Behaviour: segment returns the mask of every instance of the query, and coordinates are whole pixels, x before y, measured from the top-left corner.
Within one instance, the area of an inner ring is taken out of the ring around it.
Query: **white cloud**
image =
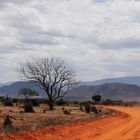
[[[92,80],[109,77],[140,75],[140,59],[139,61],[140,53],[140,15],[139,17],[140,9],[140,1],[132,0],[87,0],[83,1],[79,0],[40,0],[41,1],[35,0],[6,0],[8,1],[1,0],[0,3],[1,10],[0,11],[0,36],[1,40],[0,47],[0,63],[1,65],[0,72],[5,74],[1,76],[0,80],[1,82],[15,80],[19,78],[15,69],[17,68],[19,63],[24,61],[28,58],[46,56],[58,56],[66,59],[71,66],[77,71],[78,78],[81,80]]]

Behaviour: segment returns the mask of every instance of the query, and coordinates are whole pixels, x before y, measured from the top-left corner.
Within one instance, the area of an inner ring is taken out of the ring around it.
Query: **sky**
[[[42,57],[49,57],[53,56],[60,57],[65,60],[75,71],[79,80],[84,81],[90,81],[98,79],[107,78],[129,76],[140,76],[140,0],[23,0],[0,0],[0,74],[0,83],[19,80],[21,78],[17,70],[20,64],[26,62],[26,60],[34,59]]]

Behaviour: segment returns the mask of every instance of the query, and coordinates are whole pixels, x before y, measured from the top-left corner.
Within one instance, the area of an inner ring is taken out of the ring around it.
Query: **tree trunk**
[[[49,110],[53,110],[54,108],[54,100],[51,98],[50,97],[48,102]]]

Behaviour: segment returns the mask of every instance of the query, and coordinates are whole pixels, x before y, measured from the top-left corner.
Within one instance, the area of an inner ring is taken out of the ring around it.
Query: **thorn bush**
[[[91,109],[90,105],[88,104],[87,104],[84,106],[85,110],[86,113],[90,113]]]
[[[98,113],[98,109],[94,106],[92,106],[91,109],[91,111],[97,114]]]
[[[71,113],[71,111],[69,110],[63,110],[63,113],[66,115],[70,115]]]
[[[33,104],[30,102],[26,102],[24,106],[24,112],[34,113],[32,112],[34,112],[33,108]]]

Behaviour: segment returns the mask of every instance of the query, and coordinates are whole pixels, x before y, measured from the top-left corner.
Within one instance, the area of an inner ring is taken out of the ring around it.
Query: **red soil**
[[[52,126],[47,128],[41,129],[35,130],[37,131],[26,132],[16,135],[7,135],[0,138],[0,140],[140,140],[140,108],[132,108],[126,107],[128,108],[122,107],[109,107],[109,108],[117,110],[123,112],[113,116],[111,116],[100,118],[96,120],[88,120],[80,122],[68,124],[57,126]]]

